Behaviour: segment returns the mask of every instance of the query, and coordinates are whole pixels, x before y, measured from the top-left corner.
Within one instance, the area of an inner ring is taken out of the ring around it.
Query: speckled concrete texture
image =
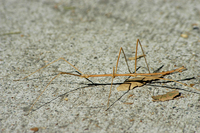
[[[169,133],[196,132],[200,132],[200,92],[191,88],[177,83],[160,80],[134,89],[127,92],[119,92],[116,90],[118,83],[122,83],[128,77],[115,77],[110,102],[111,107],[106,111],[111,81],[111,77],[89,78],[95,83],[101,83],[101,85],[89,86],[90,82],[82,78],[66,75],[61,75],[50,83],[41,98],[37,101],[29,115],[26,115],[30,107],[51,79],[61,71],[66,72],[76,71],[71,66],[62,60],[57,62],[21,81],[12,81],[24,77],[38,69],[59,58],[63,57],[85,74],[101,74],[112,73],[117,60],[120,47],[123,47],[127,57],[134,57],[136,40],[140,39],[144,49],[151,72],[155,71],[162,66],[161,71],[168,71],[183,66],[187,67],[186,71],[169,75],[166,78],[174,79],[200,89],[200,18],[200,2],[196,0],[191,1],[185,0],[153,0],[125,0],[121,1],[107,0],[36,0],[32,1],[28,0],[0,0],[0,132],[34,132],[29,129],[34,127],[38,127],[40,132],[131,132],[143,133],[146,132],[152,133],[159,132]],[[173,100],[162,102],[153,102],[151,96],[164,94],[175,89],[181,93],[182,97]],[[138,60],[138,73],[148,73],[143,57]],[[118,73],[128,73],[123,55],[119,61]],[[134,70],[134,61],[128,61],[132,72]],[[142,54],[140,47],[138,55]]]

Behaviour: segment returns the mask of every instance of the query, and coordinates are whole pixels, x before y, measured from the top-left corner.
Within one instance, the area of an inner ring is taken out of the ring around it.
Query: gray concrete
[[[173,82],[165,83],[167,81],[156,81],[160,83],[149,84],[142,87],[135,88],[127,93],[116,91],[117,85],[113,86],[110,101],[110,105],[114,103],[112,107],[107,111],[105,111],[109,93],[110,85],[100,85],[87,87],[88,81],[82,78],[65,75],[61,75],[52,82],[42,96],[35,105],[32,112],[26,117],[27,111],[34,101],[49,82],[60,71],[70,72],[75,70],[65,62],[60,61],[33,75],[22,81],[12,81],[26,76],[41,67],[61,57],[65,58],[79,69],[86,74],[99,74],[112,73],[112,69],[115,65],[120,47],[124,47],[127,57],[134,57],[136,40],[140,39],[144,48],[151,71],[152,72],[164,65],[161,71],[168,71],[183,66],[188,69],[184,72],[166,76],[166,78],[171,78],[189,84],[195,84],[194,87],[200,89],[200,32],[198,28],[200,25],[200,2],[196,0],[192,1],[184,0],[171,1],[159,0],[154,1],[146,0],[109,1],[105,0],[88,1],[52,0],[0,0],[0,68],[0,132],[32,132],[30,128],[35,127],[39,127],[39,132],[136,132],[140,133],[147,132],[153,133],[158,132],[172,133],[189,132],[200,132],[200,92],[188,87]],[[183,97],[181,98],[164,102],[153,102],[151,96],[163,94],[174,89],[178,89]],[[128,73],[123,56],[121,57],[119,66],[118,73]],[[148,73],[143,58],[138,60],[139,73]],[[106,78],[89,78],[95,83],[111,83],[111,78]],[[114,83],[122,83],[127,77],[118,77],[114,79]],[[134,61],[129,61],[132,71],[134,71]],[[181,34],[188,34],[187,38],[181,37]],[[197,79],[183,80],[193,77]],[[142,51],[139,48],[139,56]],[[68,101],[63,99],[67,97]]]

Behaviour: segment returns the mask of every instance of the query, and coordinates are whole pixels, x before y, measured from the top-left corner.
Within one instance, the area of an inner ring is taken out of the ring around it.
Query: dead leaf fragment
[[[179,95],[179,91],[175,90],[173,91],[165,93],[167,94],[162,95],[152,96],[153,100],[151,101],[166,101],[174,99],[175,97]]]
[[[181,34],[181,37],[186,38],[188,38],[188,34]]]
[[[131,93],[128,97],[128,98],[133,97],[135,96],[132,94]]]
[[[34,127],[34,128],[29,129],[33,131],[36,132],[40,129],[38,127]]]
[[[117,87],[117,90],[120,91],[125,91],[130,89],[130,90],[136,87],[139,87],[144,85],[144,83],[138,82],[127,82],[125,83],[124,83]]]
[[[117,88],[118,91],[125,91],[130,90],[136,87],[140,87],[144,85],[148,82],[159,79],[159,78],[163,76],[164,75],[157,75],[153,76],[146,76],[136,77],[132,79],[129,79],[119,86]]]
[[[63,99],[66,101],[68,101],[68,98]]]

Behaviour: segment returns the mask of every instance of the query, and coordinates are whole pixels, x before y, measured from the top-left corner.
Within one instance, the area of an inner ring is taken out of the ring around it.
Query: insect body
[[[197,89],[181,82],[179,82],[175,80],[163,78],[163,76],[176,72],[181,72],[187,69],[185,67],[181,67],[177,69],[169,71],[156,73],[150,73],[150,72],[147,61],[145,56],[144,51],[141,44],[139,39],[137,39],[135,57],[135,73],[131,73],[127,60],[124,50],[121,47],[120,49],[116,65],[116,67],[113,67],[113,73],[109,74],[100,74],[88,75],[82,72],[77,68],[65,59],[62,57],[58,59],[39,69],[25,77],[14,81],[19,81],[27,78],[35,73],[52,64],[60,60],[62,60],[66,62],[78,72],[79,74],[70,73],[66,72],[60,72],[54,77],[53,77],[34,102],[29,110],[29,112],[30,112],[35,104],[53,80],[59,76],[65,74],[79,77],[87,79],[91,77],[112,77],[111,85],[110,90],[109,96],[108,98],[108,102],[107,106],[109,106],[109,99],[111,95],[111,89],[113,84],[113,80],[115,77],[126,76],[135,77],[132,79],[130,79],[126,81],[117,88],[118,91],[122,91],[129,90],[133,88],[145,85],[147,82],[155,80],[160,80],[158,79],[164,80],[171,81],[187,86],[197,90],[200,91],[200,90]],[[121,53],[121,51],[124,55],[125,59],[129,73],[123,74],[118,74],[117,71],[119,61]],[[139,57],[144,57],[149,73],[136,73],[137,62],[137,58]],[[143,53],[143,55],[139,56],[137,56],[138,44],[139,44]]]

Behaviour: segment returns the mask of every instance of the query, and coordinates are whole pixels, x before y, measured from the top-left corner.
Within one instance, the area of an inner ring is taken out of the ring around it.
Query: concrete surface
[[[136,88],[127,92],[118,92],[116,89],[118,85],[113,85],[112,92],[110,99],[110,109],[106,111],[111,79],[110,77],[94,78],[89,78],[95,83],[102,83],[102,85],[92,86],[88,86],[89,82],[82,78],[65,75],[61,75],[52,82],[42,96],[35,105],[32,112],[27,116],[26,115],[30,107],[41,92],[53,77],[60,71],[70,72],[75,70],[63,61],[59,61],[39,72],[21,81],[12,81],[24,77],[45,65],[61,57],[63,57],[83,72],[87,74],[99,74],[112,73],[112,70],[115,65],[120,47],[123,47],[127,57],[134,57],[136,40],[140,39],[144,48],[150,68],[151,72],[156,70],[163,65],[165,66],[159,71],[167,71],[183,66],[188,69],[181,73],[173,74],[165,77],[177,80],[182,80],[181,82],[189,84],[194,84],[194,87],[200,89],[200,33],[199,29],[200,23],[200,2],[197,0],[176,0],[157,0],[153,1],[149,0],[128,0],[117,1],[97,0],[93,1],[89,0],[12,0],[0,0],[0,68],[0,132],[34,132],[29,129],[34,127],[38,127],[40,132],[135,132],[142,133],[147,132],[151,133],[160,132],[168,133],[195,132],[200,132],[200,92],[188,87],[173,82],[159,81]],[[173,100],[162,102],[153,102],[151,96],[160,95],[173,90],[177,88],[183,97]],[[148,73],[143,58],[138,59],[138,73]],[[121,57],[119,66],[118,73],[128,73],[123,56]],[[114,83],[122,83],[127,77],[118,77],[114,79]],[[134,71],[134,61],[129,61],[130,66],[132,71]],[[143,54],[139,48],[139,55]]]

